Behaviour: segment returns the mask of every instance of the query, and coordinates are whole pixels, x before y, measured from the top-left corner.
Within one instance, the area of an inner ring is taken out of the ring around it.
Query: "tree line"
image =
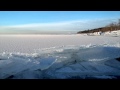
[[[109,24],[104,27],[97,28],[89,30],[90,29],[87,30],[79,31],[78,34],[81,33],[88,33],[101,32],[105,32],[109,31],[112,32],[110,31],[120,30],[120,19],[118,19],[118,22],[113,22]]]

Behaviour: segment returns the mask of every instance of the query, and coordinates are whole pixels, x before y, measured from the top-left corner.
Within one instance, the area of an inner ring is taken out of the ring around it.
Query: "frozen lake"
[[[92,44],[92,45],[109,44],[115,44],[120,43],[120,37],[115,37],[99,36],[84,36],[79,34],[77,35],[0,35],[0,53],[5,52],[13,52],[30,53],[34,53],[35,51],[35,50],[43,48],[57,47],[61,46],[74,45],[80,46],[81,45],[87,45]]]
[[[87,78],[91,78],[112,79],[120,76],[120,62],[115,59],[116,58],[120,57],[120,37],[102,36],[84,36],[79,34],[77,35],[0,35],[0,79],[4,79],[8,78],[13,79],[42,79],[46,78],[53,79],[59,79],[76,78],[80,78],[84,79]]]

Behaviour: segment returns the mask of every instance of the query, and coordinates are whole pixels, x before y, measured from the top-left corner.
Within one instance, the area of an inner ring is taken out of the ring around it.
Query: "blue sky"
[[[86,29],[90,29],[99,27],[107,25],[108,23],[115,22],[120,18],[120,11],[0,11],[0,33],[5,31],[6,32],[11,32],[11,31],[14,27],[14,31],[18,32],[23,31],[21,32],[26,32],[32,30],[30,31],[35,32],[35,29],[38,33],[39,31],[43,32],[45,31],[48,32],[52,31],[55,32],[60,32],[58,31],[64,32],[62,31],[71,32],[75,32]]]

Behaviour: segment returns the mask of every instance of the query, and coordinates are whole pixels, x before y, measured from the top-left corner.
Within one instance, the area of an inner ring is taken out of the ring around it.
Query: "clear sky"
[[[82,30],[95,28],[107,25],[108,23],[115,22],[120,18],[120,11],[0,11],[0,33],[7,32],[31,32],[47,32],[49,33],[50,31],[54,32],[58,32],[59,34],[60,30],[62,33],[63,31],[68,32],[76,32]]]

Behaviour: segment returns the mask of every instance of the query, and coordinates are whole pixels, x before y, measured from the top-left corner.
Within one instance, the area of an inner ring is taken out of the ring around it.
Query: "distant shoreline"
[[[0,34],[1,35],[79,35],[77,33],[75,34]]]

